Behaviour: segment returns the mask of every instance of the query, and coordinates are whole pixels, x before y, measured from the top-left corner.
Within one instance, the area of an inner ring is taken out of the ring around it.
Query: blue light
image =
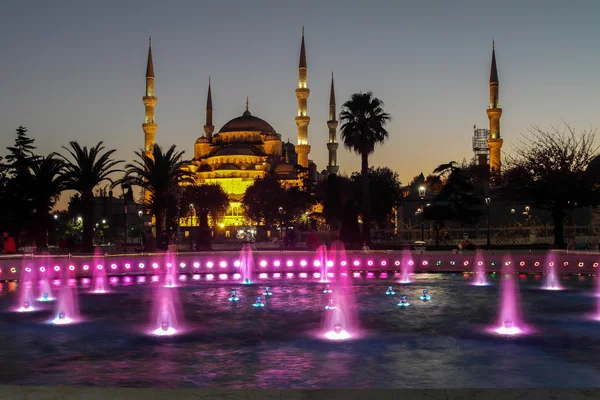
[[[270,291],[270,287],[265,287],[265,292],[264,290],[263,295],[268,296],[270,296],[274,293]]]
[[[424,292],[423,293],[421,297],[420,295],[420,299],[424,301],[427,301],[431,299],[431,297],[428,293],[428,290],[426,289],[422,291]]]
[[[401,296],[400,302],[397,305],[401,307],[406,307],[410,306],[410,302],[409,304],[406,300],[406,296],[405,295]]]
[[[246,277],[243,283],[244,284],[251,284],[252,282],[247,278]]]
[[[252,305],[255,307],[264,307],[264,303],[262,301],[260,296],[257,296],[256,298],[256,302]]]
[[[332,293],[332,291],[329,286],[330,285],[326,285],[325,289],[321,292],[324,293]]]
[[[235,302],[240,300],[236,293],[236,290],[231,290],[231,297],[227,300]]]
[[[394,295],[395,293],[395,291],[394,291],[392,286],[388,286],[388,288],[385,294],[388,295]]]

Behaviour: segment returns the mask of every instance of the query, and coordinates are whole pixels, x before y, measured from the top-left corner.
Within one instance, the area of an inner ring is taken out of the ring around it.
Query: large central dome
[[[268,123],[262,119],[251,115],[251,114],[247,109],[242,116],[233,119],[228,122],[220,129],[219,133],[234,132],[256,132],[275,133],[274,128]]]

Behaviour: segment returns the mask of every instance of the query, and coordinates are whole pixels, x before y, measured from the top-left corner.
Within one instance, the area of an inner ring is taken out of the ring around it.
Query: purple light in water
[[[388,278],[388,276],[387,272],[383,272],[380,274],[380,278],[384,279]]]
[[[321,276],[322,275],[318,272],[314,272],[316,273],[313,273],[313,278],[319,279]]]
[[[115,270],[116,268],[117,270],[117,265],[115,264],[111,264],[111,269]]]
[[[152,268],[156,269],[160,268],[159,267],[158,263],[154,262],[156,263],[152,263]]]
[[[228,279],[228,275],[226,274],[219,274],[219,278],[220,280],[224,280]]]
[[[527,328],[523,322],[519,302],[519,293],[517,284],[514,278],[514,272],[511,261],[505,261],[501,273],[501,293],[499,318],[497,323],[493,330],[496,334],[512,336],[525,333]]]
[[[301,259],[300,264],[302,267],[306,267],[307,263],[307,262],[306,260],[302,260]]]
[[[209,268],[213,268],[214,265],[212,261],[210,261],[206,263],[206,266]]]
[[[360,261],[359,260],[355,260],[353,263],[354,266],[358,266],[360,265]]]
[[[126,269],[130,269],[131,268],[131,264],[130,263],[126,263],[125,266]]]
[[[280,262],[279,260],[275,260],[273,263],[273,264],[275,267],[279,267],[280,266]]]
[[[193,280],[200,280],[200,275],[198,274],[194,274],[192,277]]]
[[[326,265],[328,268],[332,268],[334,264],[333,265],[333,261],[327,261]]]
[[[246,244],[241,249],[239,258],[240,262],[240,272],[243,285],[252,283],[254,276],[254,271],[255,267],[252,247],[250,244]],[[266,261],[262,260],[265,262],[266,266]]]
[[[94,255],[94,261],[92,261],[96,264],[96,268],[93,270],[92,283],[93,287],[92,288],[93,293],[106,293],[107,274],[102,265],[98,263],[99,260],[102,255],[98,249]]]
[[[293,266],[293,262],[292,260],[288,260],[286,263],[286,264],[288,267],[292,267]]]
[[[547,256],[545,265],[546,265],[544,273],[545,273],[543,289],[547,290],[562,290],[563,288],[560,283],[559,277],[558,275],[554,255],[551,251]]]
[[[83,268],[84,272],[85,271],[89,270],[89,266],[88,265],[84,265]]]
[[[382,266],[386,266],[387,264],[388,263],[384,260],[382,260],[381,263]]]
[[[401,262],[397,260],[397,261],[394,262],[395,267],[396,266],[400,266],[401,264]]]
[[[56,265],[55,267],[54,265],[54,271],[58,271],[56,272],[60,271],[60,266]]]
[[[145,268],[145,264],[143,263],[139,263],[138,266],[140,269],[144,269]]]
[[[315,267],[319,267],[321,266],[321,262],[319,260],[315,260],[313,263],[313,264]]]
[[[268,278],[268,274],[266,273],[260,273],[259,276],[260,279],[266,279]]]
[[[185,262],[181,262],[180,264],[180,268],[185,268],[186,267],[186,263]]]
[[[407,284],[412,282],[412,278],[414,261],[412,260],[412,256],[409,249],[405,249],[402,254],[401,271],[401,277],[399,283]]]
[[[340,264],[343,268],[344,267],[347,265],[347,262],[345,261],[341,261]]]
[[[138,277],[137,278],[137,283],[145,283],[146,281],[146,277],[144,276],[140,276]],[[131,278],[129,277],[125,277],[124,280],[125,283],[131,283]]]
[[[371,260],[370,259],[367,263],[368,266],[372,266],[373,265],[373,261]]]
[[[155,286],[153,296],[153,306],[151,324],[152,333],[157,336],[170,336],[181,332],[182,310],[178,297],[177,289],[171,289],[160,286]]]
[[[274,273],[273,276],[275,278],[279,278],[281,277],[281,273]]]
[[[239,268],[240,266],[240,262],[239,260],[235,260],[234,263],[234,267],[235,267]]]
[[[159,280],[159,276],[155,275],[154,274],[151,278],[151,282],[158,282]]]
[[[308,276],[308,274],[304,272],[300,272],[302,273],[299,273],[299,277],[302,278],[307,278]]]
[[[114,285],[118,284],[118,278],[116,277],[111,277],[109,280],[110,283]]]
[[[237,280],[241,278],[241,274],[237,273],[236,272],[233,276],[233,279]]]
[[[265,260],[261,260],[259,264],[262,268],[265,268],[267,266],[267,262]]]
[[[20,282],[18,286],[19,291],[18,302],[15,309],[19,312],[28,312],[36,310],[33,306],[35,301],[34,282],[34,273],[32,273],[32,269],[30,266],[26,266],[24,269],[22,265],[21,273],[21,277]],[[23,261],[23,263],[28,263],[28,265],[32,265],[32,261]]]
[[[182,281],[187,281],[187,275],[185,275],[183,274],[179,276],[179,280]]]
[[[353,275],[354,278],[360,278],[361,276],[360,272],[354,272]]]
[[[56,325],[63,325],[78,322],[79,318],[79,309],[78,298],[73,287],[67,284],[62,286],[56,304],[54,311],[55,318],[51,322]],[[66,272],[62,273],[66,281]]]
[[[206,277],[207,280],[212,280],[214,279],[214,275],[212,274],[207,274]]]
[[[83,278],[82,280],[82,284],[87,285],[89,285],[91,281],[89,278]]]
[[[368,272],[367,274],[367,278],[373,278],[374,276],[373,272]]]
[[[293,278],[294,276],[294,274],[290,272],[288,272],[287,274],[286,272],[286,277],[289,278]]]
[[[104,269],[103,268],[103,266],[101,265],[97,265],[97,269],[100,270]]]
[[[194,262],[193,265],[194,268],[196,269],[200,267],[200,263],[198,262]]]
[[[321,282],[328,282],[327,277],[327,268],[329,267],[329,263],[333,264],[333,261],[327,259],[327,245],[320,245],[316,251],[316,258],[314,262],[315,266],[320,268],[320,272]]]
[[[221,268],[226,268],[227,266],[227,262],[225,261],[221,261],[219,264]]]
[[[40,272],[45,272],[46,270],[46,268],[42,266],[41,268],[40,266]]]

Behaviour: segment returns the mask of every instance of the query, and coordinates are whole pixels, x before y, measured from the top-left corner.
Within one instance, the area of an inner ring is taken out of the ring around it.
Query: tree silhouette
[[[193,204],[193,208],[198,216],[199,222],[199,232],[197,240],[197,251],[201,248],[210,248],[211,242],[211,237],[208,222],[209,215],[216,226],[221,217],[226,213],[229,207],[229,197],[219,184],[204,184],[196,186],[186,186],[183,191],[180,202],[180,207],[185,210],[189,204]]]
[[[565,246],[564,230],[563,226],[566,210],[600,204],[600,174],[593,168],[587,168],[598,153],[598,148],[595,144],[595,131],[591,130],[578,133],[566,123],[563,131],[553,127],[551,132],[545,131],[536,125],[529,129],[530,135],[522,137],[515,147],[513,152],[507,159],[507,168],[501,181],[507,196],[515,200],[532,201],[536,208],[550,210],[554,223],[554,246],[561,248]]]
[[[391,120],[391,116],[383,110],[384,102],[373,96],[372,92],[353,94],[350,99],[342,105],[342,110],[340,114],[340,119],[342,123],[340,131],[345,147],[355,152],[361,156],[362,192],[363,239],[370,244],[370,216],[368,175],[369,167],[369,157],[374,151],[376,146],[383,143],[388,138],[388,132],[385,128],[386,124]]]

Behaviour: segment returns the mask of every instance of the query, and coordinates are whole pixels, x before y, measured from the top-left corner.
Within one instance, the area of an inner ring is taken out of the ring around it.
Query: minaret
[[[295,150],[298,156],[298,164],[305,168],[308,168],[308,155],[311,148],[308,144],[308,126],[310,122],[310,118],[307,114],[307,100],[311,91],[307,87],[307,67],[304,34],[304,26],[302,29],[302,38],[298,74],[298,87],[295,91],[298,102],[298,114],[295,119],[297,127],[298,136],[297,145],[295,146]]]
[[[211,142],[212,140],[212,135],[214,131],[213,120],[212,122],[213,113],[211,87],[210,76],[209,78],[208,93],[207,97],[206,114],[206,123],[204,127],[204,131],[207,139]]]
[[[155,122],[155,106],[157,102],[157,97],[155,96],[154,85],[154,73],[151,46],[151,37],[149,40],[149,46],[146,75],[146,90],[145,95],[143,98],[143,102],[145,106],[145,119],[142,127],[145,135],[144,146],[144,150],[146,154],[152,156],[155,139],[155,134],[158,126]]]
[[[328,174],[337,174],[339,167],[337,164],[337,154],[338,144],[336,136],[336,132],[338,125],[336,114],[335,93],[334,89],[334,85],[333,70],[332,75],[330,95],[329,106],[329,121],[328,119],[327,124],[329,131],[329,139],[327,145],[329,153],[329,162],[327,168]]]
[[[489,119],[489,129],[490,135],[488,140],[489,156],[490,173],[492,176],[501,174],[501,149],[503,142],[503,140],[500,135],[500,118],[502,114],[502,110],[499,106],[499,84],[496,64],[495,51],[495,45],[493,41],[493,46],[490,79],[489,85],[490,93],[490,104],[487,110],[487,115]]]

